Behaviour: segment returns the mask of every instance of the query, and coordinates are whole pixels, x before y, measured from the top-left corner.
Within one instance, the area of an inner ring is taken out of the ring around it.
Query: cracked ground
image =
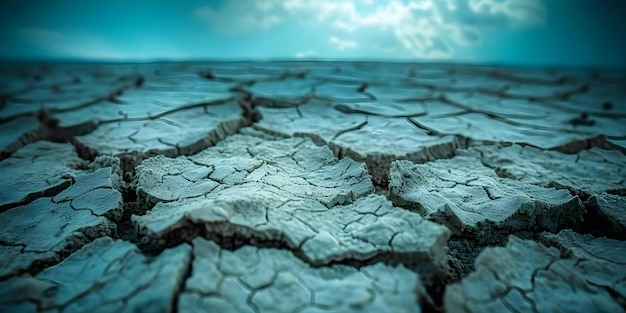
[[[214,63],[1,65],[0,78],[0,312],[581,312],[625,312],[626,304],[626,73],[391,63],[322,62]]]

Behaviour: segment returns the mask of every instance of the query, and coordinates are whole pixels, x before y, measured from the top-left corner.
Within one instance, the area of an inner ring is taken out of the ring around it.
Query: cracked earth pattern
[[[332,62],[230,63],[1,65],[0,74],[0,312],[580,312],[626,312],[626,73],[506,68],[425,64]]]

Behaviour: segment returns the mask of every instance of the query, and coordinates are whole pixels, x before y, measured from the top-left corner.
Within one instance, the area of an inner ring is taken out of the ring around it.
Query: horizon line
[[[412,64],[421,64],[451,66],[499,67],[537,69],[574,70],[595,70],[626,71],[626,65],[618,65],[614,66],[606,65],[580,64],[555,64],[500,62],[480,62],[472,61],[435,59],[431,60],[421,59],[412,59],[354,58],[288,58],[284,57],[270,58],[118,58],[100,58],[47,57],[49,58],[39,57],[30,58],[10,57],[8,58],[0,57],[0,64],[5,65],[13,63],[22,64],[104,64],[118,65],[182,63],[286,63],[290,62],[297,63],[385,63]]]

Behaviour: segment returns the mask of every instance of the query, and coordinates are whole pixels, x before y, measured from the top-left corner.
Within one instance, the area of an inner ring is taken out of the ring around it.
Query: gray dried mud
[[[626,73],[500,68],[427,64],[326,62],[225,63],[0,65],[0,312],[468,312],[626,312],[626,235]]]

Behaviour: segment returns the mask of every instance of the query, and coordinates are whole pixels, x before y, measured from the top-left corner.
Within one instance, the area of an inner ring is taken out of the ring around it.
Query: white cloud
[[[357,43],[353,41],[341,39],[334,36],[329,37],[329,43],[336,46],[339,50],[354,49],[358,47],[358,43]]]
[[[531,23],[536,23],[540,24],[544,22],[547,14],[546,10],[542,3],[538,1],[520,0],[509,0],[505,1],[497,0],[469,0],[468,4],[472,11],[478,14],[483,15],[488,14],[492,17],[499,17],[507,19],[512,23],[518,23],[522,24]]]
[[[385,41],[386,50],[391,51],[388,40],[389,36],[395,40],[395,47],[402,48],[415,56],[425,58],[447,58],[453,55],[455,45],[472,45],[480,43],[482,39],[480,29],[484,27],[517,27],[540,24],[545,21],[547,12],[540,0],[351,0],[226,0],[220,8],[203,7],[196,10],[195,15],[204,19],[217,30],[227,32],[266,29],[282,23],[312,24],[334,33],[327,42],[341,50],[370,47],[375,50],[377,45],[371,42]],[[348,41],[340,38],[348,33],[353,40]]]
[[[296,52],[295,55],[296,58],[305,58],[315,56],[315,51],[309,50],[306,51]]]

